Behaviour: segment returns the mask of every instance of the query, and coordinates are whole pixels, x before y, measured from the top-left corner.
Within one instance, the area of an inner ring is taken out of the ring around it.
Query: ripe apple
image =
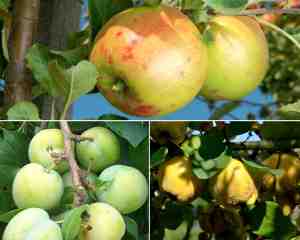
[[[133,212],[140,208],[146,201],[148,196],[148,186],[147,181],[144,175],[138,170],[132,167],[123,165],[115,165],[106,169],[100,174],[99,179],[104,182],[107,182],[107,186],[101,187],[97,190],[97,196],[99,201],[108,203],[120,211],[121,213],[126,214]]]
[[[47,210],[56,207],[59,203],[63,194],[64,188],[62,179],[58,173],[53,170],[49,170],[45,168],[41,165],[34,163],[30,163],[21,168],[18,172],[14,180],[13,185],[13,198],[16,204],[20,208],[26,208],[35,207],[42,208]]]
[[[201,35],[196,26],[183,14],[174,7],[160,6],[132,8],[116,15],[105,25],[96,38],[89,60],[96,65],[100,74],[98,86],[102,94],[116,107],[122,111],[133,115],[144,116],[156,116],[173,112],[189,103],[198,93],[206,77],[207,67],[207,54],[205,46],[201,41]]]
[[[96,173],[98,173],[105,168],[115,163],[120,160],[120,144],[118,139],[113,132],[106,128],[102,127],[94,127],[87,130],[80,135],[86,138],[90,138],[93,140],[88,140],[80,141],[76,146],[76,151],[78,160],[82,166]]]
[[[68,165],[67,161],[58,159],[58,162],[54,161],[57,159],[51,155],[51,153],[58,154],[62,154],[64,151],[64,140],[63,133],[58,129],[44,129],[37,133],[32,139],[30,143],[28,152],[30,161],[34,163],[40,164],[47,168],[56,170],[60,173],[64,172],[68,169]]]
[[[264,33],[259,25],[253,18],[244,16],[237,17],[229,16],[217,16],[212,19],[210,23],[210,31],[213,39],[207,43],[209,60],[208,73],[208,77],[203,86],[200,92],[205,98],[212,100],[239,100],[255,90],[264,78],[269,66],[269,58],[268,45]]]
[[[29,208],[20,212],[12,218],[6,227],[3,236],[2,240],[25,240],[29,239],[42,240],[62,240],[62,234],[59,226],[53,221],[49,218],[48,213],[41,209],[37,208]]]
[[[87,223],[90,228],[84,229],[81,233],[80,240],[101,240],[99,239],[108,240],[121,240],[124,235],[126,230],[126,226],[123,218],[121,214],[114,208],[108,204],[104,203],[94,203],[89,206],[87,212],[89,217]]]

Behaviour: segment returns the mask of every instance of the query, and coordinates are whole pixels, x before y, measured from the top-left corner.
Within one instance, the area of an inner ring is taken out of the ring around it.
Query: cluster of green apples
[[[80,236],[80,240],[96,240],[100,239],[111,240],[121,240],[127,230],[122,214],[129,214],[141,208],[147,200],[148,194],[148,184],[146,178],[139,170],[129,166],[118,164],[121,158],[120,144],[118,138],[109,129],[102,127],[95,127],[87,130],[81,134],[81,141],[74,143],[76,158],[82,168],[86,170],[86,183],[93,186],[93,192],[97,200],[87,199],[88,206],[86,223],[89,227],[88,230],[84,230]],[[37,133],[32,139],[29,146],[29,155],[30,163],[24,166],[17,172],[13,184],[12,192],[14,201],[17,207],[23,210],[13,217],[4,231],[3,240],[58,240],[63,239],[60,227],[55,221],[51,220],[47,212],[60,207],[65,188],[72,187],[76,191],[69,168],[68,162],[63,158],[64,152],[64,137],[61,129],[44,129]]]
[[[269,61],[268,45],[263,30],[254,18],[245,16],[214,16],[207,24],[203,35],[198,27],[192,21],[179,10],[168,6],[160,5],[149,7],[138,7],[126,10],[112,17],[99,32],[95,41],[89,60],[97,66],[100,76],[98,80],[98,87],[100,91],[108,100],[113,105],[122,111],[133,115],[144,116],[154,116],[167,114],[176,111],[189,103],[199,94],[210,100],[240,100],[257,88],[265,76],[268,69]]]

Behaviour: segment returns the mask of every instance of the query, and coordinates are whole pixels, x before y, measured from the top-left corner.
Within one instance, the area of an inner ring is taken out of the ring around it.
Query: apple
[[[53,208],[57,206],[60,202],[64,189],[62,178],[60,176],[56,171],[47,169],[41,165],[34,163],[30,163],[21,168],[17,173],[15,178],[13,182],[13,198],[16,204],[20,208],[28,208],[35,207],[42,208],[48,210]]]
[[[57,159],[51,155],[51,153],[60,154],[64,153],[64,137],[62,132],[58,129],[44,129],[37,133],[32,139],[30,143],[28,153],[30,161],[34,163],[38,163],[42,165],[47,168],[56,170],[60,173],[64,173],[68,168],[68,162],[65,160],[60,160],[59,158],[57,163],[56,161]]]
[[[265,35],[260,26],[253,18],[245,16],[233,17],[235,16],[217,16],[212,19],[210,23],[210,32],[212,36],[212,40],[207,42],[209,63],[208,66],[208,76],[200,92],[206,98],[212,100],[240,100],[255,90],[264,78],[267,72],[269,65],[269,55],[268,46]]]
[[[96,65],[100,74],[97,87],[110,103],[122,111],[136,116],[156,116],[173,112],[181,108],[193,100],[198,93],[206,77],[207,69],[207,54],[205,45],[201,41],[202,36],[197,28],[190,19],[175,8],[161,5],[150,7],[138,7],[126,10],[112,17],[98,34],[90,56],[90,61]]]
[[[93,127],[83,132],[81,135],[84,138],[90,138],[93,140],[87,140],[81,141],[76,144],[76,149],[77,157],[79,162],[83,167],[92,171],[98,173],[105,168],[112,165],[120,160],[120,144],[118,139],[113,132],[106,128],[102,127]]]
[[[104,203],[92,203],[88,208],[87,212],[89,216],[87,222],[88,228],[83,230],[80,237],[81,240],[101,240],[99,239],[108,240],[121,240],[124,235],[126,230],[126,226],[123,218],[121,214],[114,208],[108,204]]]
[[[148,195],[148,184],[146,179],[144,175],[138,170],[132,167],[123,165],[115,165],[105,169],[100,175],[98,180],[108,183],[102,187],[98,188],[97,193],[98,200],[101,202],[105,202],[111,205],[120,211],[121,213],[126,214],[133,212],[143,206],[147,199]]]
[[[11,219],[5,229],[3,235],[3,240],[32,240],[30,239],[39,240],[61,240],[63,239],[61,231],[59,226],[53,221],[49,217],[48,213],[42,209],[36,208],[29,208],[20,212]]]

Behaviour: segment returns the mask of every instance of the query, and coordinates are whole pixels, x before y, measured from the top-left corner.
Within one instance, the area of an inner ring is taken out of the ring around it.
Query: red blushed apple
[[[173,112],[189,103],[198,93],[206,77],[207,67],[207,51],[201,40],[201,34],[195,25],[183,14],[175,8],[164,6],[142,7],[129,9],[114,16],[103,28],[99,33],[90,56],[90,61],[96,65],[100,73],[98,81],[98,86],[102,94],[116,107],[122,111],[133,115],[144,116],[155,116]]]

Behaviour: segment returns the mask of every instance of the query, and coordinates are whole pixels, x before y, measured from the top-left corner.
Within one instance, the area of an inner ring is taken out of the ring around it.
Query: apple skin
[[[56,170],[60,173],[63,173],[69,169],[67,161],[62,160],[57,165],[54,161],[56,160],[51,155],[51,150],[55,153],[64,153],[64,140],[63,133],[58,129],[44,129],[37,133],[32,139],[30,143],[28,153],[30,161],[34,163],[38,163],[42,165],[47,168]]]
[[[146,179],[144,175],[138,170],[132,167],[123,165],[114,165],[104,170],[99,176],[99,180],[109,182],[107,187],[101,188],[97,190],[97,197],[100,202],[105,202],[111,205],[120,211],[121,213],[126,214],[133,212],[143,206],[147,199],[148,195],[148,184]]]
[[[89,218],[87,224],[90,228],[90,230],[83,230],[81,233],[80,240],[98,240],[102,239],[109,240],[121,240],[124,235],[126,230],[126,226],[123,218],[121,214],[114,208],[108,204],[104,203],[94,203],[89,206],[87,211]]]
[[[207,43],[209,63],[208,66],[208,77],[199,93],[206,98],[212,100],[239,100],[246,96],[256,89],[266,75],[269,65],[269,56],[268,45],[264,33],[259,25],[253,18],[244,16],[237,17],[229,16],[217,16],[212,19],[210,23],[210,30],[213,36],[213,40]]]
[[[176,111],[192,101],[199,91],[207,75],[207,53],[205,45],[201,41],[202,36],[196,26],[184,14],[174,8],[161,5],[152,7],[139,7],[126,10],[112,17],[98,34],[90,56],[90,61],[96,65],[100,74],[97,87],[110,103],[122,111],[136,116],[155,116],[167,114]],[[123,84],[121,90],[116,87],[119,81]]]
[[[45,168],[41,165],[34,163],[30,163],[21,168],[18,172],[14,180],[13,185],[13,198],[16,204],[20,208],[29,208],[34,207],[41,208],[47,210],[51,209],[57,206],[60,202],[64,189],[62,178],[60,176],[57,172],[53,170],[49,170]]]
[[[85,131],[80,135],[83,137],[93,138],[93,141],[86,140],[80,142],[76,144],[76,149],[77,157],[79,162],[84,168],[89,169],[94,172],[98,173],[105,168],[112,165],[120,160],[120,144],[118,139],[113,132],[106,128],[100,127],[94,127]]]
[[[53,221],[49,217],[48,213],[42,209],[36,208],[29,208],[20,212],[12,218],[6,227],[3,236],[2,240],[33,240],[31,239],[38,240],[62,240],[62,234],[60,229],[58,225]]]

